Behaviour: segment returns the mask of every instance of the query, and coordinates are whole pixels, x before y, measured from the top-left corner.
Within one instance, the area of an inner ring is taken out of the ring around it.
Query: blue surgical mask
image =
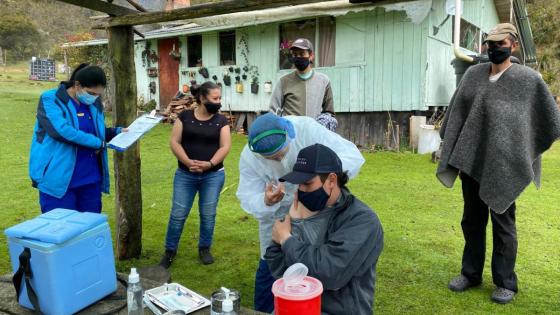
[[[76,94],[76,96],[79,102],[88,105],[92,105],[97,100],[98,96],[95,96],[83,91],[82,92],[78,91]]]

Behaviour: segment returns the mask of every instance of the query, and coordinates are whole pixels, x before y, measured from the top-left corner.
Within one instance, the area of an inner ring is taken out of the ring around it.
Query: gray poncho
[[[475,179],[480,185],[479,196],[496,214],[505,212],[532,180],[540,188],[541,156],[560,135],[560,114],[557,106],[545,83],[536,72],[525,66],[514,64],[494,83],[489,82],[490,62],[470,67],[465,74],[450,103],[440,133],[443,139],[443,146],[437,176],[445,186],[452,187],[459,171]]]

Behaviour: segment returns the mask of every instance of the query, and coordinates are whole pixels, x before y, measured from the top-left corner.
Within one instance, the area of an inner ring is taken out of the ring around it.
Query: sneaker
[[[208,265],[214,263],[214,259],[210,252],[210,248],[199,248],[199,257],[201,261],[204,265]]]
[[[461,292],[466,290],[477,285],[479,285],[472,282],[467,278],[463,275],[461,275],[449,281],[448,288],[451,290],[455,292]]]
[[[160,261],[159,265],[165,268],[166,269],[168,269],[172,263],[176,255],[176,250],[172,250],[166,249]]]
[[[505,288],[497,287],[494,291],[491,296],[492,301],[493,301],[500,304],[506,304],[512,301],[516,293],[516,292],[513,291]]]

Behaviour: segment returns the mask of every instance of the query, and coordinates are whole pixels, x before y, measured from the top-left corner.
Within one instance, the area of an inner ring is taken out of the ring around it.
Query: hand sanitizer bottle
[[[139,275],[136,270],[136,268],[132,268],[128,279],[127,298],[127,303],[128,315],[144,315],[143,304],[143,291],[140,282]]]

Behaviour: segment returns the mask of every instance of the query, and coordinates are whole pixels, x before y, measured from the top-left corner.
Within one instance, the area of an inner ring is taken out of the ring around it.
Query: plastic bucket
[[[440,148],[441,139],[439,133],[439,131],[435,129],[435,126],[431,125],[420,125],[420,131],[418,137],[418,153],[421,154],[431,153],[436,151]]]

